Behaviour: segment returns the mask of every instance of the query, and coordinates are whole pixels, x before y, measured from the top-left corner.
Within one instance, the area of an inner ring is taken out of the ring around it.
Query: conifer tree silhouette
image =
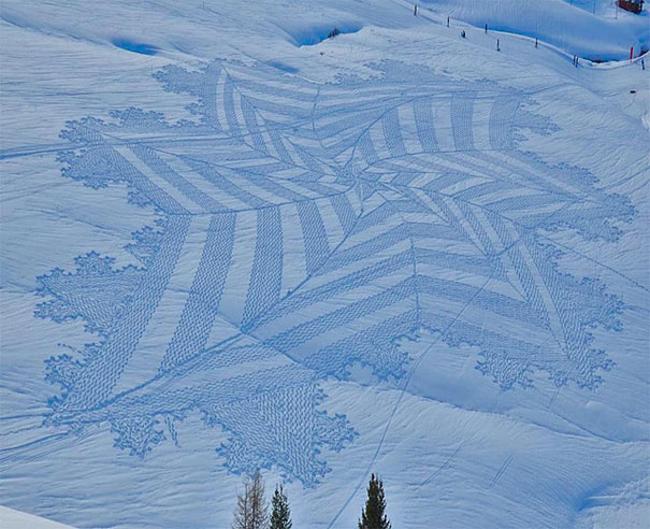
[[[283,489],[282,484],[278,487],[276,487],[272,500],[272,512],[270,522],[270,529],[291,529],[292,527],[291,515],[287,497]]]
[[[383,482],[374,474],[372,474],[367,490],[367,498],[365,508],[363,509],[361,519],[358,525],[359,529],[391,529],[391,525],[385,513],[386,507],[386,503],[383,486]]]

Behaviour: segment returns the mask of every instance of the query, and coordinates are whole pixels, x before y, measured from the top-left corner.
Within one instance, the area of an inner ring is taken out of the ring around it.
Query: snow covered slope
[[[2,341],[0,379],[0,504],[81,528],[229,528],[241,476],[260,467],[268,484],[285,479],[296,527],[337,529],[355,526],[370,471],[382,474],[395,528],[639,528],[648,514],[648,130],[648,75],[638,62],[574,67],[568,57],[515,36],[487,34],[456,21],[477,9],[459,12],[449,28],[439,23],[440,12],[413,16],[411,3],[389,0],[315,0],[102,2],[5,2],[1,11]],[[575,33],[593,50],[599,23],[588,11],[564,5],[577,20]],[[618,55],[624,34],[639,35],[633,18],[619,18],[622,30],[602,45]],[[504,1],[499,17],[512,16]]]
[[[513,33],[539,39],[565,51],[569,54],[596,61],[622,60],[629,57],[630,48],[634,47],[635,57],[648,51],[650,47],[650,21],[645,10],[640,16],[616,8],[614,2],[605,0],[596,3],[592,0],[571,2],[567,0],[422,0],[422,4],[441,17],[449,16],[481,28],[486,24],[493,30]]]
[[[0,506],[0,523],[4,529],[74,529],[69,526],[57,523],[43,518],[20,512],[15,510]]]

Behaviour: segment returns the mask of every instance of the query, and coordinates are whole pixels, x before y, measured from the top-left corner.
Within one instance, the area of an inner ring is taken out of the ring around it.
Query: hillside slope
[[[0,504],[79,528],[229,528],[242,475],[261,467],[268,485],[285,480],[296,527],[339,529],[356,526],[370,472],[379,472],[385,482],[390,517],[399,528],[493,529],[640,527],[650,508],[647,492],[648,414],[648,74],[637,61],[575,67],[567,55],[509,34],[483,33],[476,3],[459,4],[447,29],[441,1],[415,18],[410,4],[391,0],[278,1],[106,2],[28,2],[5,2],[2,11],[0,154],[2,181],[2,345],[0,377]],[[599,41],[600,20],[583,9],[562,4],[576,20],[571,38],[582,40],[581,56],[596,50],[618,59],[630,37],[644,39],[635,22]],[[493,23],[515,17],[504,2]],[[547,27],[547,41],[560,46],[554,27]]]
[[[613,2],[569,2],[565,0],[501,0],[490,2],[479,0],[423,0],[422,4],[441,17],[449,16],[481,28],[486,24],[492,29],[539,39],[573,55],[598,62],[629,59],[630,47],[634,48],[635,57],[647,52],[650,46],[650,22],[645,10],[639,16],[614,7]]]

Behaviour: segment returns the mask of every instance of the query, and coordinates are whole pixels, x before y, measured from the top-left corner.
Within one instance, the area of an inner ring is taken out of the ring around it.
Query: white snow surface
[[[73,529],[72,527],[48,520],[44,518],[35,516],[8,508],[0,506],[0,522],[4,529]]]
[[[621,60],[629,57],[631,46],[635,57],[648,51],[650,39],[650,22],[645,10],[639,15],[616,8],[616,3],[605,0],[580,0],[572,2],[567,0],[423,0],[422,4],[440,17],[450,17],[484,29],[486,23],[489,29],[514,33],[554,45],[572,55],[595,61]]]
[[[412,3],[395,0],[216,0],[85,1],[4,1],[0,12],[1,338],[0,365],[0,504],[78,528],[229,528],[242,476],[260,467],[268,486],[284,481],[296,528],[339,529],[356,526],[371,471],[384,479],[390,517],[396,529],[629,529],[646,526],[649,509],[649,344],[648,206],[650,86],[640,61],[625,61],[630,45],[647,45],[647,17],[616,13],[608,2],[599,2],[595,16],[585,1],[426,1],[415,18]],[[570,55],[615,62],[573,66]],[[544,41],[538,49],[521,35]]]

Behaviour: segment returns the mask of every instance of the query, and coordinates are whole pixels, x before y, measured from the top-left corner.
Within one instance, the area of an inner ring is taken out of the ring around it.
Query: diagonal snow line
[[[454,459],[461,449],[463,445],[462,446],[462,442],[454,451],[445,461],[445,462],[432,473],[424,480],[418,485],[421,487],[429,483],[438,475],[444,470],[449,467],[450,463]]]
[[[506,457],[506,458],[490,482],[489,488],[492,488],[501,478],[505,473],[512,461],[514,456],[511,454]]]

